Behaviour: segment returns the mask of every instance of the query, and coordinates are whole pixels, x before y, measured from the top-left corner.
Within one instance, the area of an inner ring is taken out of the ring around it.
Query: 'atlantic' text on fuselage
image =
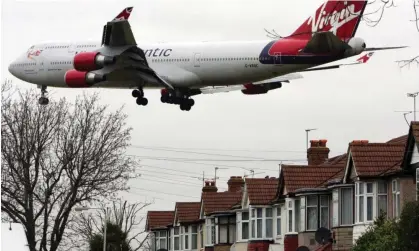
[[[144,51],[145,55],[149,57],[162,57],[160,56],[166,57],[170,56],[172,49],[163,49],[157,48],[155,49],[148,49]]]

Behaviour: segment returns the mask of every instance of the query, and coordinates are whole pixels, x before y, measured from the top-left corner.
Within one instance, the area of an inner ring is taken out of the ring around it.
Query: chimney
[[[310,147],[307,151],[308,166],[309,165],[319,165],[326,161],[328,158],[328,154],[329,156],[330,149],[326,146],[327,140],[323,139],[321,140],[311,140],[310,143],[311,143]]]
[[[206,180],[208,181],[205,181],[205,186],[202,188],[202,192],[217,192],[218,190],[218,189],[215,185],[215,181],[210,180]]]
[[[367,140],[353,140],[352,143],[352,145],[364,145],[369,143],[369,141]]]
[[[240,176],[231,176],[228,182],[228,191],[230,192],[234,192],[239,191],[243,188],[244,184],[244,181],[242,177]]]

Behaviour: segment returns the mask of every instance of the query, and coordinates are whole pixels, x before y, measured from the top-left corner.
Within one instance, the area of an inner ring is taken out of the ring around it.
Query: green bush
[[[129,245],[127,241],[127,234],[121,229],[119,225],[108,222],[107,224],[106,245],[106,251],[131,251],[131,247]],[[96,234],[89,240],[90,251],[103,251],[103,234]]]
[[[406,203],[398,220],[386,219],[385,215],[383,214],[375,220],[374,224],[368,228],[366,232],[361,236],[358,239],[352,250],[355,251],[419,251],[419,202],[415,201]]]

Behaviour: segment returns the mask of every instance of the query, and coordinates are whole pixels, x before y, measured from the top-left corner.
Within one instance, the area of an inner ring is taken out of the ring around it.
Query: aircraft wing
[[[274,89],[282,87],[282,82],[288,82],[291,80],[303,78],[303,76],[299,73],[291,73],[285,75],[273,78],[260,81],[242,85],[221,86],[205,87],[200,89],[202,94],[212,94],[216,93],[236,91],[240,90],[244,93],[249,90],[255,90],[255,92],[261,92],[259,93],[250,93],[253,94],[261,94]]]
[[[334,65],[321,67],[315,67],[300,71],[301,72],[313,71],[324,70],[335,69],[345,66],[355,65],[367,63],[368,60],[373,56],[374,52],[370,52],[366,53],[355,61],[356,62],[351,63],[341,64]]]
[[[160,85],[163,88],[174,90],[173,86],[160,76],[152,69],[148,65],[144,51],[138,47],[128,19],[134,7],[127,7],[112,20],[108,22],[103,28],[102,43],[103,47],[98,51],[108,56],[115,57],[117,63],[108,67],[106,66],[99,70],[95,71],[95,73],[106,75],[108,79],[118,80],[121,75],[128,76],[132,79],[136,79],[139,83],[143,82]]]

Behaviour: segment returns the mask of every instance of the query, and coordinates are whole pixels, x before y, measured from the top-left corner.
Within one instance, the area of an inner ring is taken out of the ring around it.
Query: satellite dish
[[[329,229],[322,227],[318,229],[317,230],[315,233],[315,238],[316,242],[322,245],[326,244],[327,243],[331,242],[331,231]]]
[[[308,247],[306,246],[301,246],[297,248],[296,251],[310,251]]]

